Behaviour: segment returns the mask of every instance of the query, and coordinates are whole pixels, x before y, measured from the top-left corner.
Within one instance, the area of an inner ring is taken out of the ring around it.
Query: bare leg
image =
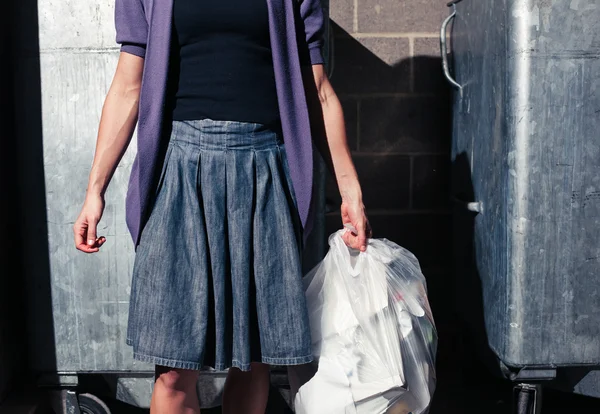
[[[268,398],[270,383],[270,371],[268,365],[260,363],[252,363],[250,371],[244,372],[236,368],[230,368],[226,381],[223,398],[222,414],[264,414],[266,409]]]
[[[175,369],[161,366],[156,366],[156,379],[150,409],[151,414],[200,414],[200,410],[196,386],[199,372],[192,370]]]

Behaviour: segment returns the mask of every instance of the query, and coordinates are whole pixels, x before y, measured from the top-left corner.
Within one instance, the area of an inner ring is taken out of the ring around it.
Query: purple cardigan
[[[140,100],[137,138],[138,151],[133,164],[126,199],[126,220],[136,247],[149,209],[153,201],[153,188],[155,174],[160,165],[159,149],[163,127],[171,33],[173,0],[116,0],[115,9],[116,39],[121,45],[121,51],[145,58]],[[300,57],[303,52],[309,53],[311,64],[322,64],[323,28],[324,18],[320,0],[266,0],[268,4],[269,24],[277,92],[285,146],[300,217],[307,235],[312,219],[311,201],[313,177],[313,160],[311,130],[308,108],[301,70]],[[297,33],[305,33],[305,39],[297,39]],[[308,47],[308,51],[300,50],[304,46]]]

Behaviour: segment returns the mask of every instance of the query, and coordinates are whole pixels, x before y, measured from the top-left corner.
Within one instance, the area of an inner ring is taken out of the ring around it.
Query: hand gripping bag
[[[313,269],[304,279],[315,361],[311,367],[290,368],[290,382],[300,383],[309,378],[299,389],[295,398],[295,414],[421,414],[427,412],[435,386],[435,356],[437,344],[437,335],[426,291],[426,283],[417,259],[407,250],[386,239],[369,239],[366,252],[360,252],[347,247],[342,239],[343,229],[329,236],[330,249],[324,260]]]

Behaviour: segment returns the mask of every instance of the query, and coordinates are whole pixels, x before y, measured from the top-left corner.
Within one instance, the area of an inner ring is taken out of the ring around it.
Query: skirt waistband
[[[173,121],[171,137],[171,141],[197,146],[204,150],[263,150],[278,147],[283,143],[282,136],[280,129],[257,123],[233,121],[224,121],[208,119],[200,119],[202,120],[178,121]]]

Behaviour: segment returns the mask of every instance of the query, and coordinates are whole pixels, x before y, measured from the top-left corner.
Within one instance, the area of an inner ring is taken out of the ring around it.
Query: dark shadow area
[[[344,108],[349,143],[362,186],[364,202],[369,213],[376,237],[386,237],[402,245],[415,253],[426,270],[447,271],[450,259],[449,156],[450,144],[450,90],[442,80],[440,59],[432,56],[417,56],[389,65],[359,41],[333,23],[335,38],[333,75],[331,80]],[[340,228],[339,207],[341,200],[334,177],[329,175],[327,188],[328,220],[327,234]],[[411,70],[415,75],[412,91],[409,81]],[[372,47],[385,49],[392,46],[386,44]]]
[[[9,2],[3,16],[6,20],[2,26],[2,60],[0,80],[2,84],[1,141],[0,157],[1,201],[0,221],[1,225],[0,248],[2,263],[0,294],[1,320],[4,325],[0,339],[3,349],[11,351],[1,357],[0,367],[6,367],[16,375],[10,377],[11,396],[33,387],[37,372],[56,370],[48,249],[43,162],[40,63],[37,6],[37,0],[25,0],[19,3]]]
[[[370,38],[358,40],[333,23],[334,47],[333,52],[334,60],[331,81],[343,104],[348,127],[349,143],[352,150],[361,152],[394,153],[429,153],[448,154],[450,147],[450,91],[441,74],[441,59],[437,56],[421,55],[405,56],[402,39]],[[360,100],[360,112],[352,105]]]
[[[466,153],[460,153],[453,162],[451,174],[451,188],[453,204],[453,270],[455,274],[455,295],[457,303],[457,313],[467,349],[475,351],[479,360],[486,366],[488,371],[499,378],[503,377],[498,360],[494,353],[490,348],[486,331],[482,285],[476,262],[475,237],[475,221],[477,214],[467,209],[467,203],[476,201],[472,182],[470,161]]]
[[[17,182],[13,179],[18,166],[14,156],[16,152],[15,127],[15,115],[13,106],[14,94],[12,81],[14,72],[11,65],[1,64],[0,69],[0,203],[0,261],[2,268],[0,272],[0,403],[23,379],[21,368],[25,363],[25,356],[22,351],[22,345],[16,340],[24,337],[24,324],[23,289],[21,277],[22,260],[18,246],[19,224],[19,209],[17,203]],[[0,62],[11,62],[14,55],[12,26],[13,3],[9,3],[0,25]]]
[[[459,388],[451,388],[445,391],[462,396],[462,412],[469,413],[485,412],[490,413],[510,413],[510,406],[512,395],[512,384],[502,379],[498,359],[488,345],[485,323],[485,312],[481,281],[477,268],[474,242],[476,213],[467,210],[467,203],[475,201],[475,194],[472,181],[470,160],[467,154],[461,153],[453,160],[451,172],[451,190],[453,205],[453,215],[452,262],[455,284],[450,292],[456,299],[457,324],[460,335],[457,345],[460,350],[458,361],[454,362],[451,370],[461,374],[461,380],[454,385]],[[441,413],[445,394],[439,393],[436,402]]]
[[[414,252],[425,269],[446,269],[450,258],[450,229],[449,198],[450,98],[449,89],[442,81],[440,70],[440,59],[432,56],[418,56],[401,60],[390,65],[359,41],[334,24],[334,68],[331,80],[344,108],[349,143],[362,186],[364,202],[368,210],[376,237],[387,237]],[[329,216],[327,234],[341,227],[338,213],[341,200],[334,177],[329,176],[327,192]],[[385,55],[394,43],[369,46]],[[410,86],[410,71],[415,73],[413,91]]]

